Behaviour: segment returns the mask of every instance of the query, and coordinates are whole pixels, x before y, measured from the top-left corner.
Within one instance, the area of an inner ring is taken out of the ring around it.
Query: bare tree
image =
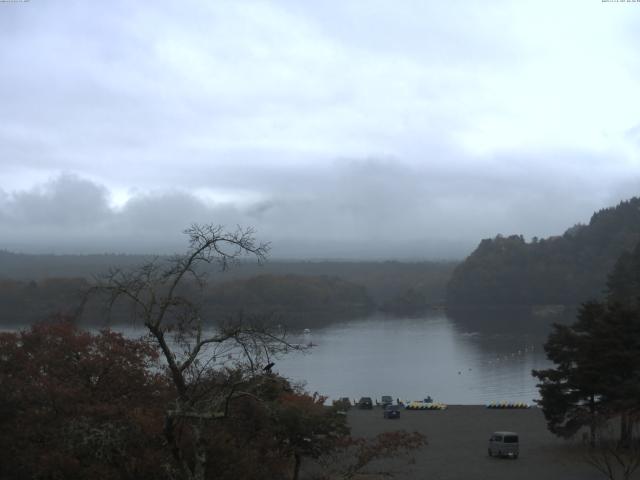
[[[203,324],[201,316],[202,293],[207,284],[207,274],[210,264],[217,264],[222,271],[245,255],[262,262],[269,251],[269,245],[256,242],[253,230],[239,228],[233,232],[226,232],[222,226],[206,225],[193,225],[184,232],[189,237],[189,247],[186,253],[168,258],[157,258],[133,270],[113,270],[98,280],[92,292],[107,294],[110,309],[117,302],[124,302],[130,305],[133,322],[142,324],[162,352],[176,394],[175,400],[166,413],[165,436],[182,477],[192,480],[205,479],[208,453],[205,437],[205,429],[211,422],[228,416],[230,403],[240,397],[254,397],[242,388],[262,376],[264,367],[276,355],[298,347],[287,342],[283,331],[271,328],[254,317],[239,317],[221,322]],[[188,429],[189,447],[180,438],[186,425]]]
[[[640,465],[640,441],[637,435],[638,420],[627,413],[625,420],[629,422],[629,426],[625,425],[621,428],[627,428],[629,437],[622,441],[616,437],[616,433],[612,427],[611,421],[599,425],[597,438],[595,442],[589,442],[584,457],[585,461],[604,475],[608,480],[629,480]]]
[[[316,460],[321,471],[311,476],[316,480],[329,480],[333,479],[350,480],[366,474],[367,469],[380,460],[398,459],[404,457],[408,457],[410,463],[414,463],[414,458],[410,457],[410,453],[428,444],[425,436],[418,432],[392,431],[382,433],[372,438],[363,438],[345,437],[340,440],[333,449]],[[388,470],[376,472],[378,476],[393,477],[393,473]]]

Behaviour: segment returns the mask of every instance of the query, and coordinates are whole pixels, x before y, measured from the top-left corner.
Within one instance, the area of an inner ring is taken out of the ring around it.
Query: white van
[[[489,456],[497,455],[498,456],[507,456],[515,459],[518,458],[519,452],[519,438],[517,433],[505,431],[497,431],[492,434],[489,440],[488,453]]]

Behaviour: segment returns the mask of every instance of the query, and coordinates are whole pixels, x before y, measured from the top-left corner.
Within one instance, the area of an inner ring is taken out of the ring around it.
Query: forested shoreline
[[[298,328],[365,316],[377,310],[401,314],[420,312],[429,307],[443,304],[446,284],[454,267],[455,262],[314,262],[272,261],[261,266],[241,262],[222,272],[212,266],[208,272],[209,285],[200,300],[205,322],[214,323],[239,312],[269,314],[280,322]],[[0,252],[0,261],[3,274],[0,280],[0,301],[4,307],[0,313],[0,325],[32,324],[54,314],[75,315],[83,302],[83,296],[101,275],[114,270],[134,267],[154,257],[109,255],[99,256],[34,256]],[[95,301],[82,307],[92,312],[79,318],[81,323],[93,325],[127,323],[127,312],[118,309],[107,311]],[[19,262],[24,262],[24,271],[20,273]]]
[[[588,299],[600,299],[604,292],[608,275],[621,255],[632,250],[640,240],[640,198],[635,197],[610,208],[606,208],[594,213],[587,225],[578,224],[566,230],[564,234],[543,239],[534,238],[527,242],[522,235],[501,236],[482,240],[474,252],[456,267],[448,284],[446,298],[448,305],[482,307],[491,306],[578,305]]]
[[[202,307],[210,323],[242,311],[247,313],[266,312],[298,328],[302,322],[318,324],[364,316],[377,310],[393,315],[419,315],[432,308],[446,307],[452,312],[474,309],[528,308],[534,317],[553,317],[576,308],[587,299],[602,298],[607,277],[620,255],[631,251],[640,239],[640,198],[632,199],[594,213],[588,225],[576,224],[559,236],[526,241],[522,235],[501,236],[482,240],[476,249],[463,262],[331,261],[272,260],[261,265],[240,261],[223,272],[213,266],[207,266],[207,277],[210,285],[202,299]],[[57,313],[73,314],[82,302],[82,295],[99,276],[113,270],[133,268],[156,257],[148,255],[29,255],[0,251],[0,299],[4,307],[0,315],[0,325],[30,324]],[[90,323],[103,322],[105,318],[94,305]],[[118,323],[127,316],[110,313],[109,322]]]

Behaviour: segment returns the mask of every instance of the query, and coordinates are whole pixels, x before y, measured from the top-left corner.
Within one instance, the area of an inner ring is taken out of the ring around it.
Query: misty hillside
[[[151,259],[151,256],[118,254],[66,255],[28,254],[16,253],[5,250],[0,250],[0,279],[29,280],[35,281],[48,278],[91,278],[107,271],[111,268],[124,268],[133,267]]]
[[[307,326],[309,321],[333,317],[337,319],[353,318],[370,313],[374,306],[364,287],[335,277],[324,276],[274,275],[261,275],[253,277],[218,283],[211,286],[206,293],[204,308],[213,319],[236,314],[240,308],[243,313],[256,314],[274,314],[281,318],[289,325],[301,324]]]
[[[603,209],[593,214],[588,225],[576,225],[568,229],[563,235],[541,239],[534,238],[527,243],[521,235],[503,236],[499,235],[493,239],[484,239],[470,256],[455,269],[447,288],[447,303],[451,305],[527,305],[556,304],[575,305],[591,298],[601,298],[608,276],[621,254],[631,251],[640,240],[640,198],[635,197],[614,207]]]
[[[250,314],[267,315],[291,326],[313,322],[357,317],[371,312],[374,306],[364,287],[335,277],[321,276],[273,275],[261,275],[247,278],[215,283],[206,288],[202,298],[197,287],[188,284],[182,294],[202,307],[201,313],[205,322],[209,324],[240,314]],[[83,278],[50,278],[37,281],[11,280],[0,280],[0,325],[13,325],[30,324],[58,315],[76,316],[84,294],[91,284]],[[89,297],[79,321],[84,324],[100,325],[126,323],[130,321],[130,311],[117,303],[111,311],[107,311],[107,297]]]
[[[423,302],[440,303],[444,302],[446,284],[458,262],[450,261],[423,261],[409,262],[387,261],[326,261],[271,260],[261,265],[251,261],[244,261],[234,265],[225,272],[220,272],[215,263],[211,268],[209,279],[212,283],[224,282],[263,275],[327,276],[336,277],[365,287],[369,295],[379,304],[395,301],[396,297],[406,295],[408,291],[418,295]],[[51,255],[19,254],[0,249],[0,280],[5,279],[29,281],[56,278],[83,278],[91,280],[113,268],[130,269],[149,261],[153,256],[113,254],[93,255]]]
[[[346,262],[274,261],[262,265],[246,261],[233,266],[223,273],[213,264],[209,276],[210,284],[203,299],[208,318],[216,319],[241,311],[253,313],[276,313],[298,323],[304,320],[330,321],[359,316],[376,308],[399,313],[414,312],[444,301],[446,284],[455,266],[454,262]],[[0,251],[0,302],[3,306],[0,316],[0,323],[7,325],[34,323],[56,313],[74,313],[81,300],[83,291],[89,287],[94,278],[114,268],[131,269],[148,261],[153,257],[136,255],[29,255]],[[81,321],[94,324],[105,323],[105,312],[95,305]],[[115,311],[109,320],[114,322],[124,321],[126,312]]]

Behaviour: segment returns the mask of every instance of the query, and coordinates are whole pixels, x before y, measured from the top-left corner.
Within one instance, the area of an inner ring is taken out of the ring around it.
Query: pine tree
[[[633,419],[640,415],[640,301],[640,243],[633,252],[621,256],[609,278],[606,302],[589,302],[582,305],[576,322],[569,326],[555,325],[545,345],[547,356],[556,366],[550,369],[532,372],[540,381],[541,405],[550,431],[561,436],[570,437],[583,427],[590,427],[592,445],[595,441],[596,429],[600,423],[616,417],[621,418],[620,443],[626,445],[630,444]]]
[[[588,426],[590,430],[591,442],[595,439],[598,415],[602,409],[602,392],[604,388],[598,363],[597,344],[592,334],[593,326],[603,316],[605,309],[603,305],[596,302],[590,302],[583,305],[579,313],[577,322],[570,326],[556,324],[544,347],[549,359],[556,364],[555,368],[540,371],[534,370],[533,373],[541,382],[539,386],[541,397],[539,403],[543,410],[550,431],[562,437],[570,437],[583,427]]]

